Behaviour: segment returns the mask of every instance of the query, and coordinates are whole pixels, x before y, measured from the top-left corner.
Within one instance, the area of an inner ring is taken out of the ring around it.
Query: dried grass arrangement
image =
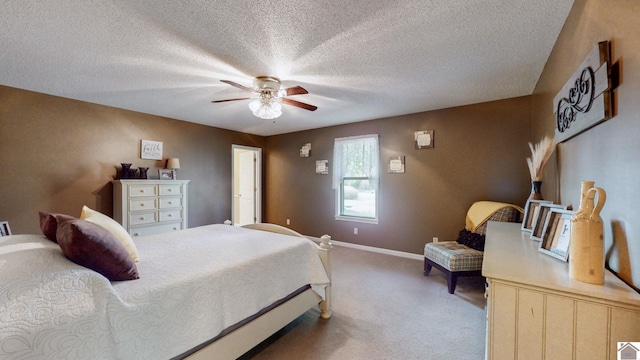
[[[544,166],[550,157],[553,152],[555,148],[555,144],[553,139],[549,136],[545,136],[541,141],[534,146],[529,142],[529,146],[533,157],[527,158],[527,163],[529,168],[532,181],[541,181]]]

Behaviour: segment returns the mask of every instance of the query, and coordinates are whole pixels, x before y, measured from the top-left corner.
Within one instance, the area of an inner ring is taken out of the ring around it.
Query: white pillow
[[[135,262],[139,261],[137,249],[129,233],[117,222],[111,218],[97,211],[93,210],[86,206],[83,206],[80,218],[98,225],[104,228],[112,234],[125,248]]]

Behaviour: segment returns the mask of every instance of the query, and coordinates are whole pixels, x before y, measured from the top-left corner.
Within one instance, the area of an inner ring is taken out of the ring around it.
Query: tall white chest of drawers
[[[487,279],[488,287],[487,318],[487,358],[492,360],[509,359],[573,359],[616,360],[618,342],[624,343],[640,341],[640,294],[606,270],[604,285],[586,284],[570,278],[568,264],[539,252],[539,243],[531,240],[529,234],[520,231],[520,224],[495,222],[489,222],[487,231],[482,273]]]
[[[188,225],[187,207],[188,193],[188,180],[123,180],[113,180],[114,211],[114,219],[120,223],[133,237],[186,229]]]

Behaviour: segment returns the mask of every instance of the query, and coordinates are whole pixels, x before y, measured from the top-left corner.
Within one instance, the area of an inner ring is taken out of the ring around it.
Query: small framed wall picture
[[[328,160],[320,160],[316,161],[316,174],[320,174],[325,175],[329,173],[328,164]]]
[[[174,171],[171,169],[158,169],[159,179],[162,180],[173,180],[175,177]]]
[[[145,140],[141,140],[140,151],[140,158],[142,159],[163,160],[162,154],[163,150],[163,143],[158,141]]]
[[[6,221],[2,221],[4,222],[0,222],[0,236],[6,236],[11,235],[11,231],[9,225],[10,224]]]
[[[425,130],[423,131],[416,131],[414,135],[415,149],[425,149],[434,147],[434,130]]]
[[[405,173],[405,156],[391,156],[389,162],[389,168],[388,173]]]
[[[300,149],[300,157],[309,157],[310,155],[311,147],[311,143],[307,143],[303,145],[302,145]]]

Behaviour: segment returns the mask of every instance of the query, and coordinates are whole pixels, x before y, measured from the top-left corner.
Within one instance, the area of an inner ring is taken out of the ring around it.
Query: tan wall
[[[317,236],[328,233],[336,240],[419,254],[423,251],[424,244],[436,236],[443,240],[453,240],[464,226],[465,212],[474,201],[491,200],[515,203],[523,206],[531,187],[525,159],[529,156],[527,143],[530,139],[530,96],[513,99],[319,129],[275,136],[267,137],[266,174],[266,221],[284,225],[287,218],[291,219],[290,227],[302,233]],[[335,194],[331,186],[331,175],[316,175],[315,160],[328,160],[332,164],[334,138],[372,133],[380,134],[381,175],[379,193],[379,225],[334,220]],[[435,148],[418,150],[414,148],[414,131],[434,129]],[[406,156],[406,174],[387,173],[389,156]],[[312,145],[311,155],[308,159],[299,157],[300,146],[309,141]],[[359,234],[354,236],[353,227],[358,227]]]
[[[528,154],[526,144],[530,136],[530,102],[528,97],[328,128],[266,138],[260,137],[7,87],[0,86],[0,134],[3,171],[0,175],[0,221],[9,221],[14,233],[38,232],[37,215],[38,210],[78,215],[83,204],[112,215],[112,188],[110,181],[116,177],[121,162],[132,162],[134,167],[150,167],[149,174],[155,176],[164,162],[138,159],[140,139],[163,141],[163,157],[180,157],[179,179],[190,179],[189,227],[224,221],[231,217],[231,144],[265,148],[265,220],[284,225],[286,218],[292,219],[291,227],[309,235],[331,234],[335,239],[390,249],[419,253],[425,242],[436,236],[442,239],[453,239],[464,225],[464,214],[473,201],[491,199],[522,204],[528,192],[525,158]],[[333,220],[334,198],[330,176],[315,175],[315,160],[332,158],[334,138],[366,133],[380,133],[382,168],[379,226]],[[414,130],[435,130],[435,149],[414,150],[413,139]],[[407,172],[403,174],[387,174],[388,157],[405,154]],[[312,141],[312,157],[299,158],[299,146]],[[359,227],[359,235],[353,236],[353,227]]]
[[[140,139],[163,141],[163,157],[179,157],[182,167],[178,172],[178,179],[189,179],[189,227],[217,223],[231,218],[231,144],[264,147],[264,138],[185,122],[0,86],[0,167],[0,221],[9,221],[13,233],[38,233],[38,210],[57,212],[78,216],[83,204],[112,216],[112,187],[110,181],[115,178],[121,162],[132,162],[134,167],[150,167],[149,175],[157,177],[157,169],[164,166],[164,162],[139,159]]]
[[[610,39],[612,50],[612,61],[621,65],[621,84],[615,92],[615,114],[613,118],[559,145],[558,169],[545,174],[546,197],[578,207],[580,199],[580,181],[591,180],[607,191],[607,201],[602,212],[605,225],[605,241],[609,265],[625,280],[640,289],[640,206],[640,188],[637,184],[640,177],[640,73],[640,3],[636,0],[577,0],[559,37],[535,90],[532,109],[533,135],[536,140],[546,134],[554,134],[553,98],[577,68],[597,42]],[[559,191],[555,192],[556,186],[552,183],[559,183]]]

